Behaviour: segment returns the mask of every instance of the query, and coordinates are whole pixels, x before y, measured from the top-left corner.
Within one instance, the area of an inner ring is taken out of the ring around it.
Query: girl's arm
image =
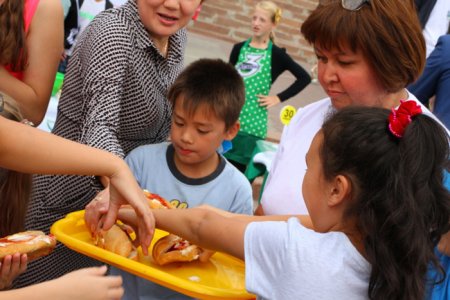
[[[0,116],[0,138],[3,142],[0,148],[0,165],[5,168],[27,173],[54,174],[91,175],[103,175],[111,177],[126,164],[120,159],[112,154],[71,141],[17,122],[11,121]]]
[[[24,288],[8,291],[0,292],[0,300],[14,299],[17,300],[45,300],[54,299],[77,300],[81,299],[86,300],[101,300],[105,299],[120,300],[124,292],[122,286],[122,279],[118,276],[104,276],[107,270],[106,266],[99,267],[82,269],[67,274],[57,279],[34,285]]]
[[[111,153],[74,142],[13,121],[0,117],[0,140],[4,141],[0,149],[0,166],[5,168],[27,173],[56,174],[85,175],[91,175],[108,176],[110,183],[110,200],[109,209],[104,222],[104,228],[108,229],[115,223],[117,212],[121,204],[129,203],[136,209],[139,216],[139,234],[147,238],[141,240],[143,248],[147,249],[150,244],[154,226],[154,219],[147,205],[146,199],[128,167],[124,161]]]
[[[28,65],[24,72],[23,81],[18,80],[7,72],[5,68],[0,67],[0,90],[12,97],[17,101],[25,118],[37,125],[41,122],[46,112],[58,65],[63,49],[63,36],[64,22],[62,6],[60,0],[48,0],[44,1],[40,1],[37,8],[30,25],[26,40],[28,51]]]
[[[272,73],[276,77],[271,79],[274,80],[283,72],[287,70],[295,77],[295,81],[283,91],[277,94],[277,95],[281,102],[285,101],[290,98],[294,96],[304,89],[311,81],[311,77],[307,71],[295,61],[292,58],[286,51],[282,49],[278,49],[278,51],[274,52],[272,60]]]
[[[230,51],[229,63],[233,64],[231,65],[236,65],[236,64],[238,60],[239,53],[242,47],[243,43],[241,42],[242,43],[235,44],[233,47],[231,53]]]
[[[156,210],[152,211],[156,220],[156,227],[180,236],[195,244],[205,248],[230,254],[244,260],[244,236],[247,225],[252,222],[259,221],[284,221],[293,216],[266,216],[262,217],[234,214],[214,208],[202,206],[197,208],[190,209]],[[121,209],[119,212],[119,218],[126,223],[132,225],[136,221],[136,217],[133,211],[129,209]],[[307,222],[309,217],[301,216],[300,219],[302,223]]]

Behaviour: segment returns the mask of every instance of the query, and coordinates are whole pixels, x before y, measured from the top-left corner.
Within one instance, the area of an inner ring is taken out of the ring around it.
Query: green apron
[[[254,48],[249,45],[250,39],[245,42],[240,51],[237,63],[235,67],[244,80],[246,96],[246,100],[241,112],[239,120],[241,126],[238,135],[232,140],[233,148],[224,155],[228,159],[245,165],[249,163],[257,140],[265,139],[267,135],[268,113],[267,108],[259,105],[257,95],[268,95],[271,87],[272,42],[270,40],[267,49],[262,49]]]

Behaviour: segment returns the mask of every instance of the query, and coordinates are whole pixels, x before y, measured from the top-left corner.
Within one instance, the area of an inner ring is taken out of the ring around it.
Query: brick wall
[[[254,0],[206,0],[203,6],[198,20],[190,25],[189,30],[196,33],[231,42],[239,42],[252,36],[251,27],[251,20],[253,8],[258,1]],[[286,48],[289,54],[299,63],[314,64],[315,58],[311,47],[303,38],[300,33],[300,26],[312,10],[316,7],[318,0],[272,0],[282,8],[282,18],[280,23],[275,31],[276,41],[277,45]]]

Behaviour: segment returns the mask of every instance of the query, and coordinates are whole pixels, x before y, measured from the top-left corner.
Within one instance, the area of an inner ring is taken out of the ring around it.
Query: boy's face
[[[192,116],[183,107],[183,97],[179,96],[176,101],[173,113],[171,131],[171,138],[175,151],[175,161],[178,167],[183,166],[199,168],[204,168],[207,170],[215,170],[218,161],[216,151],[224,139],[233,139],[239,129],[238,122],[229,129],[225,131],[225,122],[217,117],[209,110],[207,105],[200,105]]]

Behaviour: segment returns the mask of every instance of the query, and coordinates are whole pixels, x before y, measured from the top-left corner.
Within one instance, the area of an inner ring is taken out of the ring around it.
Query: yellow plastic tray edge
[[[64,218],[54,223],[51,227],[50,232],[55,235],[58,241],[62,243],[69,248],[73,250],[124,270],[137,276],[141,276],[141,274],[133,269],[125,266],[140,265],[140,263],[128,259],[119,255],[84,242],[70,236],[59,229],[59,225],[76,221],[84,217],[84,210],[70,213]],[[251,294],[228,290],[226,295],[218,296],[218,294],[224,294],[222,290],[214,287],[208,286],[207,289],[191,284],[185,280],[156,269],[151,269],[151,272],[144,272],[156,283],[162,285],[186,295],[201,299],[256,299]],[[159,280],[158,277],[163,277],[161,276],[170,277],[170,282],[168,281]],[[72,246],[73,244],[82,243],[83,247]],[[182,288],[183,286],[189,288],[189,290]],[[86,251],[90,249],[92,251]]]

